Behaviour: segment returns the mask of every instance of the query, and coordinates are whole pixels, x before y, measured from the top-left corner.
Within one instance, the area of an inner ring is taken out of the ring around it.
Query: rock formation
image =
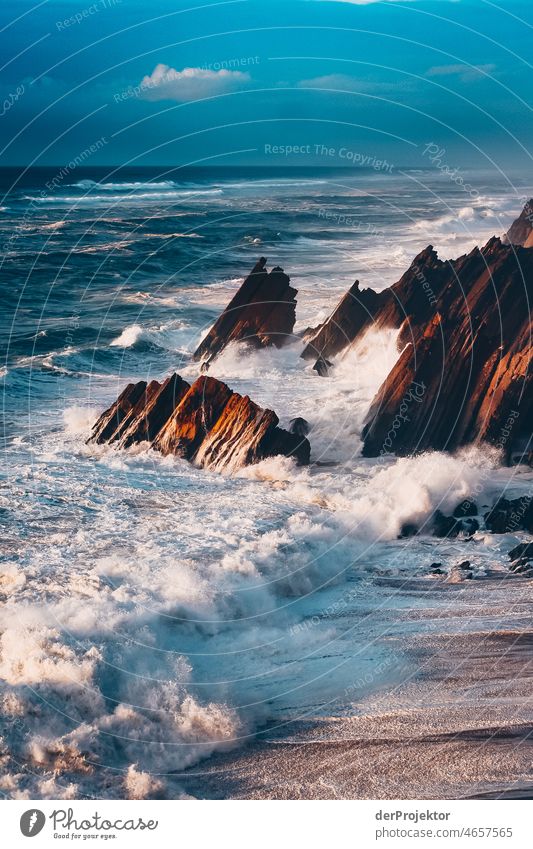
[[[424,325],[432,315],[436,301],[449,279],[448,265],[439,259],[431,244],[417,256],[399,281],[392,286],[379,292],[369,289],[360,290],[358,280],[343,297],[329,318],[313,334],[308,332],[306,338],[307,344],[302,354],[305,359],[316,359],[315,368],[324,375],[325,370],[318,367],[320,361],[335,356],[356,341],[371,327],[375,329],[398,328],[404,325],[402,343],[409,338],[409,328]]]
[[[290,279],[279,266],[274,268],[269,273],[266,269],[266,258],[261,258],[194,353],[194,359],[200,361],[207,367],[210,361],[219,354],[228,343],[239,340],[257,348],[271,345],[282,347],[292,336],[296,314],[296,298],[297,290],[290,286]]]
[[[273,411],[261,408],[247,397],[234,392],[225,384],[211,377],[201,376],[191,386],[175,373],[161,384],[156,381],[129,384],[113,405],[100,416],[88,441],[95,443],[116,443],[119,448],[147,441],[160,453],[180,456],[200,466],[218,470],[236,468],[278,455],[294,457],[299,464],[309,464],[310,446],[305,436],[287,431],[278,427],[279,419]]]
[[[526,247],[533,247],[533,199],[530,199],[525,205],[519,217],[514,221],[503,240],[507,244],[511,244]]]
[[[450,450],[467,443],[486,440],[509,450],[515,440],[531,441],[531,418],[533,414],[533,392],[530,363],[531,351],[531,303],[533,296],[533,250],[504,244],[495,236],[481,250],[477,248],[457,260],[441,263],[436,259],[422,269],[434,297],[430,310],[417,307],[408,314],[400,329],[400,339],[405,348],[373,401],[363,432],[365,456],[374,456],[389,453],[404,454],[429,448]]]
[[[382,293],[378,293],[371,289],[360,290],[359,281],[355,281],[352,287],[343,297],[329,318],[313,332],[307,332],[307,344],[302,353],[303,359],[313,359],[319,361],[327,361],[329,357],[334,357],[345,348],[366,328],[373,323],[382,306],[389,296],[389,289]],[[317,368],[322,377],[328,372]]]

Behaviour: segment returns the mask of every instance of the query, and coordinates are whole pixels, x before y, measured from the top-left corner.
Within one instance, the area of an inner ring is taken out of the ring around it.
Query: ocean
[[[472,539],[438,540],[429,534],[429,523],[436,508],[448,515],[461,500],[472,496],[482,514],[500,493],[512,498],[531,491],[533,472],[524,466],[506,468],[496,450],[485,447],[380,461],[361,457],[361,428],[371,400],[397,358],[396,331],[371,332],[323,379],[302,359],[299,332],[324,320],[355,279],[379,290],[394,283],[428,243],[444,258],[456,257],[508,229],[533,188],[524,178],[480,171],[464,172],[463,185],[437,170],[284,169],[68,168],[0,169],[2,463],[0,501],[2,551],[0,582],[1,793],[12,798],[178,798],[185,795],[181,775],[216,753],[245,747],[260,732],[322,717],[352,716],[363,699],[416,675],[403,649],[411,634],[448,634],[457,594],[431,594],[430,564],[471,562],[479,599],[488,570],[506,572],[509,550],[524,537],[519,533],[494,536],[480,529]],[[159,379],[176,370],[190,381],[199,371],[189,356],[260,256],[284,268],[298,292],[296,335],[285,348],[256,351],[230,346],[212,365],[209,373],[277,413],[283,427],[296,415],[309,420],[312,466],[298,469],[288,458],[274,458],[230,475],[215,474],[137,446],[125,452],[84,443],[96,418],[130,381]],[[454,634],[489,626],[503,631],[517,625],[500,596],[496,614],[472,605],[467,615],[453,619]],[[415,577],[426,580],[429,592],[414,599],[401,586]],[[398,538],[405,523],[422,528],[418,537]]]

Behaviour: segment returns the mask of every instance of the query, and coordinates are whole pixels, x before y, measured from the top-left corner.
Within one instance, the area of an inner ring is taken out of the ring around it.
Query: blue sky
[[[332,0],[235,0],[211,3],[206,0],[35,0],[3,0],[0,16],[0,54],[4,59],[0,78],[1,164],[63,164],[102,138],[106,140],[91,157],[91,164],[205,164],[340,165],[339,151],[343,149],[401,164],[426,164],[424,151],[429,143],[440,146],[450,163],[529,168],[532,129],[530,64],[533,12],[531,0],[386,0],[343,2]]]

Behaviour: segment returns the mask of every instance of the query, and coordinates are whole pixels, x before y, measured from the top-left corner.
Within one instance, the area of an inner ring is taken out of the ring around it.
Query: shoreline
[[[533,629],[527,619],[533,596],[533,581],[519,578],[500,580],[493,576],[457,585],[439,584],[437,593],[451,591],[453,606],[440,621],[452,627],[438,633],[404,634],[406,669],[413,669],[402,682],[360,699],[341,715],[300,719],[259,731],[255,741],[241,749],[215,755],[198,766],[174,776],[188,797],[210,799],[399,799],[533,798],[533,701],[530,694],[533,675]],[[468,613],[482,626],[471,631],[457,629],[460,619]],[[428,608],[403,611],[426,620],[435,612],[428,599]],[[428,584],[427,578],[409,580],[408,593],[428,592],[415,584]],[[485,627],[488,619],[502,617],[501,627]],[[514,617],[513,628],[503,622]]]

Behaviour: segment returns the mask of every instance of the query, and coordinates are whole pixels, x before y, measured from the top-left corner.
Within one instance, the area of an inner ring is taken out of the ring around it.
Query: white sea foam
[[[110,342],[110,346],[124,347],[126,348],[135,345],[138,340],[143,336],[143,329],[141,325],[135,324],[124,329],[120,335]]]
[[[193,381],[198,375],[198,364],[181,365],[181,349],[192,350],[208,315],[225,306],[242,281],[228,265],[218,280],[213,273],[151,291],[152,278],[135,283],[143,291],[123,294],[124,301],[142,303],[143,315],[116,324],[111,349],[97,352],[112,362],[128,359],[128,377],[114,373],[73,380],[56,351],[16,360],[16,369],[59,368],[43,376],[54,387],[44,404],[37,381],[29,428],[6,445],[8,489],[0,498],[0,508],[15,518],[0,571],[0,691],[6,750],[0,789],[10,797],[71,799],[84,795],[126,796],[133,799],[181,795],[180,779],[171,774],[248,739],[262,723],[343,711],[346,691],[355,710],[362,693],[395,680],[407,629],[424,634],[415,612],[409,624],[394,613],[403,603],[402,582],[425,572],[435,559],[449,566],[468,558],[477,577],[508,562],[508,550],[524,537],[520,533],[493,536],[480,529],[471,541],[437,539],[424,534],[407,539],[396,538],[406,523],[426,530],[436,508],[449,514],[460,500],[472,496],[482,513],[502,491],[513,497],[531,490],[532,470],[500,468],[497,453],[481,448],[446,456],[433,451],[414,458],[375,460],[360,457],[361,430],[371,399],[398,356],[396,332],[370,333],[338,359],[328,379],[321,379],[300,356],[302,344],[296,337],[286,348],[256,351],[229,345],[208,372],[278,413],[283,427],[297,414],[309,420],[313,464],[307,469],[282,456],[224,475],[197,469],[178,457],[162,457],[143,446],[128,451],[83,444],[93,422],[129,379],[142,379],[148,356],[143,342],[168,354],[168,368]],[[264,254],[286,266],[299,292],[298,321],[311,324],[326,316],[356,275],[379,288],[397,279],[417,252],[429,242],[460,247],[497,226],[502,207],[486,197],[479,204],[459,202],[455,221],[422,219],[419,226],[392,233],[385,251],[380,240],[347,235],[324,242],[308,233],[273,243],[256,216],[240,230],[238,252],[248,250],[240,240],[244,232],[268,243]],[[232,188],[239,204],[253,211],[273,208],[267,187],[298,216],[321,181],[294,181],[295,197],[286,196],[287,180],[255,187],[246,180]],[[171,195],[173,204],[195,187],[87,183],[75,188],[96,193],[99,202],[151,203],[151,195]],[[400,589],[378,597],[375,592],[376,580],[396,579]],[[384,634],[381,604],[390,606],[394,635]],[[376,198],[375,214],[383,189],[378,186],[364,195]],[[448,626],[437,618],[432,624],[434,634]],[[311,198],[310,215],[323,227]],[[108,280],[97,294],[108,300]],[[436,595],[427,593],[427,605],[437,604]]]

